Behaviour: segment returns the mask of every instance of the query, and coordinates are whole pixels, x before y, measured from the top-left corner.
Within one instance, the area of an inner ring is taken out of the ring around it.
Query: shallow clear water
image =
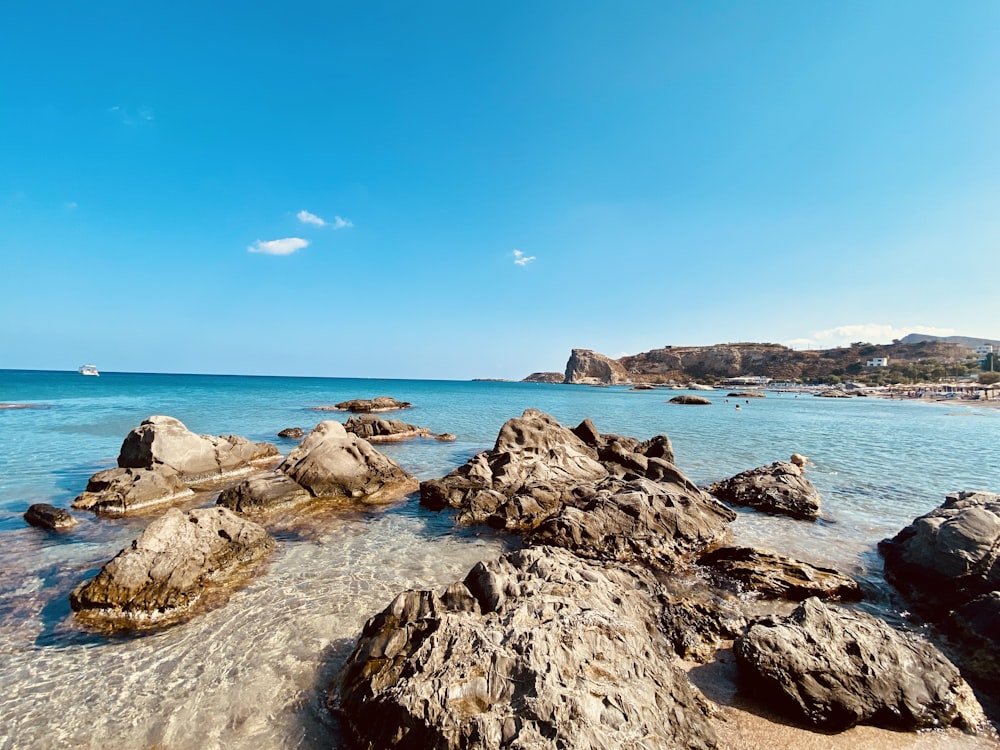
[[[838,568],[863,578],[872,597],[866,606],[890,617],[896,604],[881,578],[875,544],[961,488],[1000,491],[1000,409],[863,399],[824,399],[775,393],[740,405],[716,391],[711,408],[669,405],[670,392],[539,384],[116,374],[87,379],[75,373],[0,371],[0,403],[31,404],[31,409],[0,409],[0,685],[0,747],[339,747],[337,728],[321,707],[322,692],[366,620],[406,587],[440,587],[462,577],[478,559],[494,556],[513,543],[484,529],[455,529],[447,515],[428,512],[413,497],[370,512],[332,513],[283,535],[266,571],[222,606],[175,627],[143,637],[105,638],[79,629],[70,615],[67,594],[139,533],[149,518],[98,520],[83,514],[76,530],[57,537],[26,526],[20,515],[34,501],[67,506],[94,472],[114,465],[123,436],[151,414],[169,414],[200,434],[234,434],[274,442],[285,453],[295,444],[275,438],[279,429],[347,416],[309,410],[350,398],[386,395],[413,402],[415,408],[388,416],[459,436],[456,442],[417,441],[378,447],[420,478],[439,477],[494,441],[502,422],[532,406],[570,426],[590,416],[600,430],[644,438],[664,432],[673,440],[679,467],[701,484],[800,452],[813,460],[808,474],[824,497],[823,520],[814,524],[743,511],[734,525],[735,539]]]

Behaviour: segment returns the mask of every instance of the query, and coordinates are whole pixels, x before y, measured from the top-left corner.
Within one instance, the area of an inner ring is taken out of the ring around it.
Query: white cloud
[[[70,210],[74,210],[78,207],[78,203],[75,201],[66,201],[63,205],[66,209]]]
[[[333,229],[351,228],[355,225],[349,219],[345,219],[339,216],[335,216],[332,225]]]
[[[143,121],[147,122],[155,120],[155,115],[153,109],[147,106],[141,106],[136,110],[132,110],[128,105],[114,105],[105,111],[117,118],[124,125],[131,126]]]
[[[812,332],[810,336],[793,339],[786,342],[787,346],[794,348],[832,348],[860,341],[881,344],[886,344],[895,339],[902,338],[911,333],[918,333],[937,336],[949,336],[957,333],[952,329],[920,325],[902,326],[870,323],[838,326],[833,328]]]
[[[252,253],[258,253],[283,256],[291,254],[310,245],[310,241],[296,237],[292,237],[267,241],[258,240],[248,246],[247,250]]]
[[[301,210],[296,215],[300,222],[317,226],[326,226],[326,222],[320,217],[306,210]]]
[[[536,256],[526,256],[523,251],[516,249],[513,250],[514,259],[514,263],[523,267],[536,260]]]

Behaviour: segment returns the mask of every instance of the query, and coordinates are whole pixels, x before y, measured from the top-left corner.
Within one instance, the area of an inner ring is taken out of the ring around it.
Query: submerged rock
[[[372,399],[354,399],[338,403],[331,407],[327,406],[315,407],[315,410],[326,411],[335,410],[362,413],[383,412],[411,408],[413,403],[401,401],[387,396],[379,396]]]
[[[164,465],[153,469],[115,468],[96,473],[89,480],[86,490],[74,499],[72,508],[90,510],[107,515],[123,515],[162,506],[194,494],[182,481],[177,471]]]
[[[272,550],[275,542],[262,527],[239,517],[224,508],[206,508],[183,512],[175,507],[150,524],[137,539],[103,567],[95,578],[78,586],[70,595],[71,607],[83,621],[110,627],[144,628],[157,626],[178,620],[190,612],[192,607],[207,595],[224,589]]]
[[[827,599],[854,600],[862,599],[862,592],[856,581],[834,570],[814,566],[792,558],[756,549],[725,547],[704,554],[697,562],[713,571],[716,580],[741,592],[748,591],[756,592],[767,598],[778,598],[799,601],[812,597]]]
[[[667,403],[686,405],[711,405],[712,401],[704,397],[689,395],[679,395],[670,399]]]
[[[361,748],[436,748],[440,750],[556,747],[578,750],[617,747],[716,748],[715,734],[709,719],[710,705],[665,655],[667,643],[650,623],[656,619],[650,600],[638,589],[654,584],[649,574],[587,564],[564,550],[536,547],[476,565],[465,579],[439,595],[426,591],[408,591],[398,596],[382,613],[369,620],[341,676],[328,695],[328,704],[339,711],[350,735]]]
[[[753,685],[754,696],[793,717],[824,730],[839,731],[860,723],[907,730],[954,726],[973,731],[986,721],[981,708],[957,669],[936,647],[912,634],[895,631],[884,622],[864,613],[826,605],[814,597],[803,602],[789,617],[762,618],[751,625],[745,635],[736,638],[734,650],[741,669]]]
[[[77,520],[65,509],[45,503],[37,503],[31,505],[23,515],[24,520],[29,524],[36,527],[54,531],[63,531],[71,529],[77,524]]]
[[[883,541],[879,547],[885,561],[886,578],[931,614],[941,613],[981,595],[1000,589],[1000,494],[966,491],[948,495],[941,506],[915,520],[892,539]]]
[[[811,482],[805,477],[801,468],[791,462],[776,462],[770,465],[748,470],[728,479],[710,485],[706,491],[727,502],[771,513],[790,515],[795,518],[813,520],[818,517],[820,510],[820,495]]]
[[[363,414],[359,416],[351,416],[345,425],[346,431],[373,443],[384,442],[394,442],[419,437],[431,437],[432,433],[429,429],[406,423],[399,420],[385,420],[370,414]]]
[[[152,469],[164,466],[174,470],[188,483],[215,478],[250,469],[261,463],[276,459],[279,455],[276,447],[267,443],[254,443],[242,437],[230,435],[216,437],[192,433],[180,420],[165,416],[151,416],[128,434],[122,443],[117,465],[122,468]]]

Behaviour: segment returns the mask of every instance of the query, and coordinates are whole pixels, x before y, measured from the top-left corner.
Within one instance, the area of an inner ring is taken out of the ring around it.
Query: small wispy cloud
[[[848,345],[860,341],[873,343],[886,344],[895,339],[902,338],[911,333],[917,333],[938,336],[947,336],[956,334],[953,329],[920,325],[900,326],[885,324],[870,323],[845,325],[813,332],[809,336],[788,340],[785,345],[794,348],[831,348]]]
[[[68,210],[75,210],[78,206],[78,202],[74,201],[68,201],[63,203],[64,208]]]
[[[258,240],[248,246],[247,250],[252,253],[258,253],[282,256],[291,254],[310,245],[308,240],[296,237],[291,237],[266,241]]]
[[[118,105],[107,108],[106,112],[115,117],[123,124],[129,126],[135,125],[144,122],[149,122],[155,120],[155,114],[152,108],[147,106],[142,106],[137,109],[133,109],[126,105]]]
[[[295,215],[301,223],[323,227],[321,226],[326,226],[327,222],[320,217],[306,210],[301,210]]]
[[[335,229],[351,228],[354,226],[352,221],[348,219],[345,219],[339,216],[335,216],[333,222],[331,226]]]
[[[536,256],[528,256],[522,251],[514,248],[513,252],[515,264],[523,267],[536,260]]]

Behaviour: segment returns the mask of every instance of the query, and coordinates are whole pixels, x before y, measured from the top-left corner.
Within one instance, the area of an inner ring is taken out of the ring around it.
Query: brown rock
[[[37,503],[31,505],[23,515],[24,520],[29,524],[36,527],[54,531],[63,531],[71,529],[77,524],[77,520],[65,509],[56,507],[46,503]]]

